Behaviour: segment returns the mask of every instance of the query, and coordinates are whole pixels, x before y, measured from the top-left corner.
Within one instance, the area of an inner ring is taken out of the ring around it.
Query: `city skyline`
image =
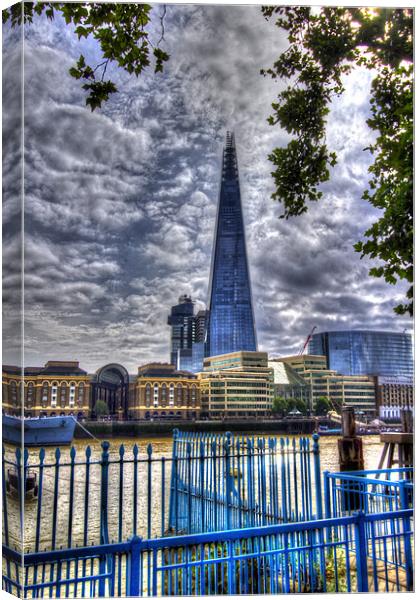
[[[51,359],[76,359],[90,372],[109,362],[119,362],[134,372],[138,365],[157,360],[167,362],[170,330],[166,323],[167,313],[180,294],[190,294],[198,308],[205,308],[220,176],[221,150],[226,129],[234,129],[240,166],[242,198],[259,347],[273,356],[297,354],[314,324],[318,331],[340,329],[412,330],[412,319],[395,315],[391,309],[404,294],[404,285],[390,286],[367,275],[374,263],[359,258],[352,248],[376,213],[360,196],[367,185],[369,130],[364,123],[370,106],[365,91],[371,75],[358,70],[346,78],[347,90],[342,98],[333,102],[328,132],[330,145],[337,151],[339,163],[324,188],[326,197],[298,219],[279,220],[283,208],[269,198],[273,190],[268,152],[288,139],[286,134],[266,123],[278,85],[259,75],[259,68],[270,66],[286,41],[274,26],[265,21],[257,7],[168,6],[165,42],[171,57],[162,75],[133,78],[114,70],[120,92],[95,114],[85,108],[83,93],[66,72],[82,46],[87,56],[96,57],[97,49],[91,40],[76,42],[60,17],[51,22],[37,16],[26,28],[26,76],[31,85],[27,88],[26,161],[25,365],[41,365]],[[6,317],[11,305],[5,300],[3,363],[14,364],[18,356],[18,339],[13,321]],[[19,285],[19,265],[16,246],[4,243],[5,293]],[[5,140],[20,107],[10,102],[4,106]],[[13,214],[12,197],[5,195],[4,222],[6,228]],[[8,53],[10,33],[5,32],[5,59],[16,62],[19,58]],[[3,171],[10,171],[6,140]],[[13,82],[4,80],[4,94]]]

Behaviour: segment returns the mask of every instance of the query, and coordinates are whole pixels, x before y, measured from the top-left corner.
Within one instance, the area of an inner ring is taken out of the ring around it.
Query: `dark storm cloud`
[[[119,92],[98,112],[87,111],[79,84],[67,76],[67,70],[82,51],[92,61],[100,61],[97,46],[90,40],[78,42],[61,20],[36,19],[26,33],[27,116],[25,133],[26,145],[25,335],[27,363],[40,364],[51,358],[78,358],[90,371],[111,360],[123,363],[133,372],[143,361],[168,359],[169,333],[166,321],[168,310],[182,292],[193,295],[201,309],[206,303],[220,170],[221,149],[226,129],[235,129],[259,346],[273,355],[297,352],[314,323],[321,329],[347,327],[404,329],[408,320],[393,316],[392,307],[403,292],[402,286],[391,287],[367,277],[371,263],[359,260],[352,247],[375,217],[375,211],[359,198],[367,185],[367,171],[371,158],[364,150],[370,140],[365,121],[370,107],[366,95],[370,75],[359,71],[347,77],[348,92],[332,106],[327,139],[340,160],[325,188],[325,197],[300,218],[279,220],[283,208],[269,198],[273,190],[268,152],[287,141],[287,134],[265,122],[279,89],[278,84],[259,75],[260,67],[269,67],[287,43],[278,30],[263,19],[258,7],[167,6],[166,46],[172,57],[161,75],[146,74],[138,79],[111,68],[108,73],[118,82]],[[16,293],[20,286],[12,245],[6,273],[7,289]],[[16,348],[11,346],[4,362],[16,360]],[[14,149],[5,158],[8,172]],[[4,93],[9,93],[11,80],[4,81]]]

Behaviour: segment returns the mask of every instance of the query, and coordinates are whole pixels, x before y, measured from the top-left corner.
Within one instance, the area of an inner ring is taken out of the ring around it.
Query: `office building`
[[[343,375],[365,375],[391,377],[413,377],[414,369],[413,359],[412,336],[407,333],[402,333],[379,331],[348,330],[346,331],[332,331],[313,334],[309,344],[309,354],[316,355],[325,355],[327,360],[327,367]]]
[[[209,310],[205,346],[205,355],[211,357],[242,350],[257,351],[257,346],[245,236],[234,134],[228,131],[223,152],[221,181],[209,289]]]
[[[195,333],[195,327],[194,304],[188,295],[184,295],[179,298],[178,304],[172,307],[167,322],[171,327],[171,340],[170,363],[178,367],[178,350],[191,350],[192,345]]]
[[[359,419],[369,420],[376,416],[376,394],[374,378],[364,375],[342,375],[331,369],[327,369],[327,360],[325,356],[307,355],[288,356],[271,360],[283,362],[288,365],[310,385],[310,411],[315,411],[317,399],[326,396],[331,402],[334,410],[340,412],[342,404],[353,406]]]
[[[207,310],[199,310],[195,315],[194,308],[194,303],[188,295],[184,295],[179,298],[179,303],[171,308],[171,312],[168,318],[168,323],[171,327],[171,339],[170,362],[179,370],[194,372],[198,372],[202,370],[203,366],[204,350],[204,342],[206,329],[207,315]]]
[[[198,375],[200,383],[202,410],[204,416],[215,419],[244,418],[256,418],[270,415],[273,403],[273,370],[268,366],[267,353],[242,351],[213,357],[204,358],[204,371]]]
[[[287,400],[299,400],[305,403],[309,412],[311,404],[311,388],[309,383],[289,365],[283,362],[268,360],[268,366],[273,369],[273,389],[274,397],[281,397]]]

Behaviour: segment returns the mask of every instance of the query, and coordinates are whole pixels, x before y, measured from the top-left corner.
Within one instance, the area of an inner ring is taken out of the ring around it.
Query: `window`
[[[196,390],[197,392],[196,386],[197,385],[193,384],[191,394],[191,404],[194,408],[195,407],[196,399]]]
[[[161,387],[161,402],[162,406],[166,406],[167,400],[167,387],[166,383],[163,383]]]
[[[148,408],[150,406],[151,398],[151,387],[150,383],[148,383],[146,384],[145,393],[145,403]]]
[[[64,407],[66,403],[67,390],[67,386],[65,382],[63,382],[61,383],[60,392],[60,402],[62,407]]]
[[[157,383],[155,383],[154,386],[154,397],[153,399],[155,408],[157,405],[158,407],[159,393],[159,387]]]
[[[29,382],[27,388],[27,407],[31,407],[33,402],[34,390],[34,384],[31,382]]]
[[[11,381],[10,385],[11,397],[11,404],[17,406],[18,402],[17,393],[17,385],[15,381]]]
[[[84,383],[80,383],[78,389],[78,402],[79,406],[82,406],[84,401]]]
[[[70,407],[74,407],[75,401],[75,395],[76,387],[74,382],[72,382],[70,383],[69,394],[69,405]]]
[[[170,384],[169,393],[169,404],[173,406],[174,404],[174,384],[172,383]]]
[[[182,403],[182,386],[179,382],[179,384],[177,384],[177,401],[178,405],[181,405]]]
[[[52,407],[56,407],[57,403],[57,396],[58,384],[57,382],[53,382],[51,389],[51,405]]]
[[[41,401],[42,407],[46,408],[48,401],[49,389],[49,385],[48,382],[43,382],[42,387]]]

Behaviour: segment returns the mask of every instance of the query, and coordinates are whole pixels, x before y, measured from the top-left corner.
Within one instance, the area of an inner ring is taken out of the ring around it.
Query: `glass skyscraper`
[[[374,375],[392,377],[411,381],[414,372],[412,338],[410,334],[391,332],[359,330],[333,331],[314,334],[309,344],[309,354],[326,355],[328,368],[338,371],[341,375]]]
[[[209,308],[205,345],[205,355],[209,357],[243,350],[256,351],[257,346],[245,236],[235,143],[233,133],[228,132],[223,152],[221,186],[220,191],[209,288]]]

